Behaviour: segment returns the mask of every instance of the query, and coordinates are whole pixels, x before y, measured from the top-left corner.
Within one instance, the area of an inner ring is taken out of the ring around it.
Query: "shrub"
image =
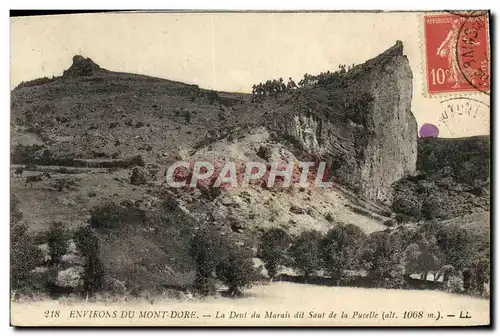
[[[474,241],[474,237],[465,229],[454,225],[449,225],[440,228],[436,235],[437,243],[443,252],[444,254],[444,259],[446,263],[452,265],[457,270],[463,269],[470,266],[477,256],[477,247]]]
[[[186,123],[189,124],[191,120],[191,115],[190,111],[186,110],[184,112],[184,118]]]
[[[12,288],[15,289],[24,287],[30,280],[32,270],[43,263],[43,257],[39,248],[34,245],[32,237],[28,233],[27,225],[21,224],[16,224],[11,228],[10,237],[10,276]]]
[[[90,226],[94,228],[101,228],[112,229],[121,227],[122,223],[122,213],[123,211],[121,207],[114,203],[110,202],[100,206],[96,206],[91,212],[91,216],[89,222]]]
[[[421,214],[421,203],[419,199],[414,195],[408,192],[409,193],[400,194],[396,195],[392,205],[392,208],[395,212],[411,216],[416,218],[420,218]]]
[[[189,253],[196,265],[196,275],[194,285],[195,290],[202,295],[209,295],[215,293],[214,274],[215,268],[221,258],[223,248],[222,247],[220,237],[214,232],[207,230],[200,230],[191,238]]]
[[[130,183],[134,185],[141,185],[146,183],[147,181],[147,177],[148,173],[144,169],[140,169],[140,167],[134,167],[130,178]]]
[[[338,224],[338,225],[329,230],[321,242],[321,256],[322,262],[325,268],[325,272],[335,279],[340,280],[343,276],[345,270],[353,270],[358,264],[360,256],[360,249],[366,239],[366,236],[360,228],[351,224],[346,225],[342,224]]]
[[[66,178],[59,178],[61,179],[57,179],[51,183],[51,187],[61,192],[65,190],[69,190],[74,189],[78,186],[77,181]]]
[[[99,255],[99,241],[98,239],[90,227],[80,227],[74,234],[73,239],[78,249],[85,259],[84,269],[82,277],[84,287],[84,291],[91,294],[102,288],[104,277],[104,268]]]
[[[92,228],[105,229],[118,229],[123,227],[124,225],[129,224],[142,222],[145,220],[145,216],[144,212],[136,207],[131,203],[126,206],[121,206],[113,202],[108,202],[104,204],[97,206],[91,210],[89,223]]]
[[[44,147],[37,145],[31,145],[25,146],[21,144],[17,144],[11,151],[11,164],[28,164],[37,159],[38,153]]]
[[[260,146],[257,152],[257,156],[267,161],[268,161],[271,159],[272,153],[271,149],[269,147],[265,146]]]
[[[212,90],[208,90],[207,92],[206,90],[207,97],[208,99],[210,104],[212,105],[220,100],[220,98],[216,91]]]
[[[313,273],[321,268],[321,256],[320,245],[322,238],[321,234],[317,231],[303,231],[294,241],[289,249],[289,253],[292,259],[293,266],[297,269],[307,278]]]
[[[95,235],[91,228],[87,226],[78,228],[73,235],[73,240],[77,248],[84,257],[90,255],[94,255],[98,252],[99,248],[99,243],[98,239]]]
[[[377,232],[370,234],[363,249],[362,255],[362,259],[370,277],[380,286],[388,288],[400,288],[404,287],[404,254],[401,250],[400,246],[396,240],[395,237],[386,232]]]
[[[490,279],[490,262],[489,258],[480,258],[474,262],[473,269],[474,280],[473,283],[473,289],[476,294],[483,296],[485,292],[485,288],[484,286]]]
[[[285,259],[287,250],[290,244],[291,240],[290,236],[283,230],[278,228],[271,228],[265,232],[261,238],[258,250],[258,255],[263,261],[269,276],[272,280],[277,275],[278,267]]]
[[[438,207],[437,200],[433,197],[429,195],[424,199],[424,200],[421,207],[421,214],[424,220],[432,220],[436,217],[436,213],[438,209]]]
[[[56,265],[61,261],[61,257],[65,254],[69,245],[66,235],[66,231],[62,222],[55,222],[52,223],[48,232],[47,231],[47,236],[49,251],[50,258],[52,263]]]
[[[429,272],[433,273],[435,277],[436,277],[441,269],[443,261],[442,253],[437,245],[436,240],[434,236],[424,236],[419,238],[417,242],[410,245],[408,247],[405,251],[405,273],[408,275],[415,272],[421,274],[421,279],[426,279]]]
[[[251,258],[242,251],[237,251],[234,247],[229,249],[228,253],[216,267],[216,272],[217,278],[221,280],[224,284],[228,286],[228,291],[231,296],[236,296],[240,295],[243,288],[249,287],[256,278],[255,272]]]

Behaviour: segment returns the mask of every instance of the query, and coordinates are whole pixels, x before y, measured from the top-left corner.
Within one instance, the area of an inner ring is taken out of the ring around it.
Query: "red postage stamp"
[[[453,13],[424,16],[425,38],[426,80],[427,94],[431,94],[471,91],[489,92],[490,84],[489,26],[487,13],[471,12],[467,14]]]

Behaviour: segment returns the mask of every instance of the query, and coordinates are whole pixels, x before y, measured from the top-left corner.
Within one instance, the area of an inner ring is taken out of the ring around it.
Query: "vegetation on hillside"
[[[294,80],[290,77],[287,83],[284,82],[283,78],[268,80],[263,83],[259,83],[252,86],[252,94],[257,97],[270,96],[276,96],[285,93],[289,93],[296,89],[318,85],[325,85],[335,83],[339,83],[344,75],[354,68],[354,65],[348,65],[342,64],[338,66],[338,70],[333,72],[328,71],[326,72],[322,72],[317,75],[304,74],[304,77],[296,84]]]
[[[396,288],[407,288],[414,285],[415,280],[411,275],[419,275],[424,287],[431,286],[455,292],[461,292],[478,295],[486,294],[485,285],[489,280],[489,247],[478,243],[464,229],[454,226],[444,226],[432,220],[425,225],[415,228],[401,227],[391,230],[375,232],[367,236],[356,226],[339,223],[325,234],[314,231],[306,231],[291,240],[286,239],[286,233],[278,229],[271,229],[262,234],[260,256],[263,260],[270,278],[275,278],[283,266],[292,267],[307,283],[323,274],[335,284],[353,285],[368,284],[375,287]],[[272,246],[271,242],[279,243]]]
[[[86,223],[75,229],[66,221],[53,223],[48,230],[37,235],[29,231],[15,195],[11,196],[11,271],[12,287],[15,291],[60,293],[72,292],[88,296],[109,293],[138,295],[143,292],[159,293],[164,290],[189,291],[201,296],[212,295],[225,286],[229,296],[240,296],[250,286],[264,277],[256,272],[252,257],[261,258],[269,280],[283,279],[283,267],[290,267],[305,282],[323,281],[336,285],[362,285],[392,288],[406,288],[414,285],[410,276],[418,275],[426,285],[429,274],[449,291],[484,295],[484,284],[489,282],[489,242],[478,238],[462,226],[436,221],[474,212],[479,208],[489,212],[489,165],[489,149],[482,140],[465,140],[457,144],[429,139],[419,143],[418,175],[405,178],[395,184],[393,208],[400,223],[409,222],[414,226],[391,223],[392,229],[367,235],[355,225],[338,222],[332,212],[325,217],[331,228],[325,233],[306,231],[294,236],[278,225],[279,207],[269,219],[275,227],[261,233],[239,222],[230,229],[202,207],[219,198],[222,188],[198,188],[203,196],[198,201],[189,195],[189,202],[198,212],[181,210],[174,196],[148,208],[128,199],[120,203],[114,190],[105,197],[96,194],[106,188],[90,173],[97,188],[89,192],[95,203],[84,199],[84,193],[75,197],[78,213],[71,220]],[[50,177],[50,173],[75,174],[91,171],[65,167],[108,168],[108,172],[133,168],[129,178],[112,177],[126,196],[133,191],[164,198],[148,179],[148,167],[153,158],[162,164],[172,159],[172,149],[179,144],[192,144],[199,140],[200,132],[217,130],[224,119],[257,119],[238,104],[249,97],[201,89],[197,86],[126,74],[109,73],[105,76],[88,76],[88,71],[83,68],[84,79],[74,80],[74,85],[58,85],[58,78],[44,78],[20,84],[13,94],[12,113],[15,126],[40,141],[29,145],[13,142],[11,161],[16,164],[15,177],[23,177],[24,171],[44,173],[26,176],[26,187]],[[274,97],[304,88],[293,103],[296,108],[333,119],[348,118],[359,132],[354,135],[353,147],[363,148],[367,140],[365,113],[373,99],[365,92],[340,92],[308,89],[319,86],[343,86],[351,67],[340,65],[338,71],[305,76],[298,83],[276,79],[253,85],[253,98]],[[44,191],[59,201],[66,201],[65,195],[80,186],[73,180],[57,177],[31,194],[38,196]],[[345,154],[330,158],[338,180],[356,191],[359,187],[348,182],[358,158],[347,160]],[[263,145],[256,154],[267,162],[271,156],[271,151]],[[199,147],[190,147],[198,150],[207,144],[201,140]],[[142,120],[134,120],[131,113],[136,113]]]

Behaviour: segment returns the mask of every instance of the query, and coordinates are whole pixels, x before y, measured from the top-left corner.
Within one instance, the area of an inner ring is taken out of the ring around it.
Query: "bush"
[[[291,240],[290,236],[283,230],[278,228],[271,228],[263,234],[262,238],[261,238],[258,250],[258,256],[263,262],[270,278],[273,279],[277,275],[278,267],[285,259],[288,247],[289,247]]]
[[[404,275],[404,254],[400,247],[400,244],[396,241],[395,237],[386,232],[375,232],[369,236],[363,249],[362,255],[362,259],[370,277],[380,286],[388,288],[401,288],[405,286]]]
[[[48,232],[47,233],[47,237],[50,257],[53,264],[56,265],[61,261],[61,257],[65,254],[69,245],[66,235],[66,231],[62,222],[56,222],[52,223]]]
[[[132,171],[130,179],[130,183],[134,185],[141,185],[146,183],[147,181],[147,177],[148,173],[146,170],[142,169],[139,167],[134,167]]]
[[[396,195],[392,205],[392,209],[397,213],[399,213],[414,217],[415,218],[420,218],[421,214],[421,202],[417,197],[412,194],[408,192],[409,193],[400,194]]]
[[[428,195],[424,200],[421,207],[421,214],[424,220],[433,220],[436,216],[437,210],[438,212],[438,206],[437,201],[434,196]]]
[[[21,144],[17,144],[11,151],[11,164],[28,164],[37,159],[38,157],[38,152],[44,147],[37,145],[31,145],[25,146]]]
[[[444,257],[433,235],[421,235],[416,243],[417,247],[416,252],[412,261],[416,266],[416,271],[421,274],[421,279],[426,279],[429,272],[433,274],[436,277],[440,271],[443,265],[443,261]]]
[[[184,113],[184,118],[186,123],[189,124],[191,120],[191,112],[187,110],[185,110]]]
[[[122,225],[122,215],[123,211],[121,207],[114,203],[110,202],[99,206],[97,206],[91,211],[89,223],[92,228],[102,228],[111,229],[120,228]]]
[[[51,187],[61,192],[65,190],[70,190],[74,189],[78,186],[77,181],[66,178],[60,178],[51,183]]]
[[[195,290],[202,295],[210,295],[215,293],[214,273],[216,265],[218,264],[221,259],[223,249],[220,237],[214,232],[207,230],[200,230],[191,238],[189,253],[196,265],[196,275],[194,285]]]
[[[211,90],[207,90],[209,91],[206,91],[206,94],[210,104],[212,105],[220,100],[220,98],[216,91]]]
[[[36,267],[43,264],[43,257],[41,251],[34,243],[32,238],[28,233],[27,225],[21,224],[16,224],[11,228],[10,245],[10,273],[11,285],[13,289],[25,287],[28,283],[31,277],[31,271]]]
[[[439,229],[436,235],[437,243],[444,254],[444,259],[446,263],[452,265],[457,270],[463,269],[470,266],[477,256],[477,248],[473,237],[466,229],[453,225],[449,225]]]
[[[89,223],[92,228],[105,229],[118,229],[127,224],[138,223],[145,221],[145,215],[143,211],[137,208],[132,203],[125,207],[112,202],[109,202],[91,209]]]
[[[84,291],[90,294],[94,293],[103,287],[104,280],[104,268],[99,255],[99,241],[90,227],[80,227],[74,234],[73,239],[78,249],[85,259],[84,270],[82,277],[84,287]]]
[[[228,286],[228,291],[231,296],[236,296],[240,295],[243,288],[249,287],[256,278],[256,276],[251,257],[240,251],[236,251],[235,247],[229,249],[228,253],[216,267],[216,272],[217,278],[221,280],[224,284]]]
[[[485,293],[485,289],[484,285],[490,280],[490,262],[489,258],[480,258],[474,262],[473,269],[473,277],[474,275],[473,288],[474,292],[482,297]]]
[[[307,278],[313,273],[321,268],[321,256],[320,245],[322,238],[321,234],[317,231],[303,231],[294,241],[289,250],[293,266],[297,269]]]
[[[360,256],[360,249],[366,239],[366,236],[360,228],[351,224],[346,225],[342,224],[338,224],[337,226],[329,230],[321,242],[321,252],[322,262],[325,268],[325,272],[333,278],[339,280],[343,278],[344,272],[346,270],[354,270],[358,264]]]

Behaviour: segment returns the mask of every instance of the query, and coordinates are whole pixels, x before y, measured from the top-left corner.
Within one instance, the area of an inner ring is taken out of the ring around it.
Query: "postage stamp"
[[[430,95],[442,93],[457,93],[471,91],[477,91],[488,93],[490,86],[490,67],[488,21],[488,14],[483,12],[471,12],[469,13],[449,13],[437,15],[425,15],[424,18],[426,93]]]

